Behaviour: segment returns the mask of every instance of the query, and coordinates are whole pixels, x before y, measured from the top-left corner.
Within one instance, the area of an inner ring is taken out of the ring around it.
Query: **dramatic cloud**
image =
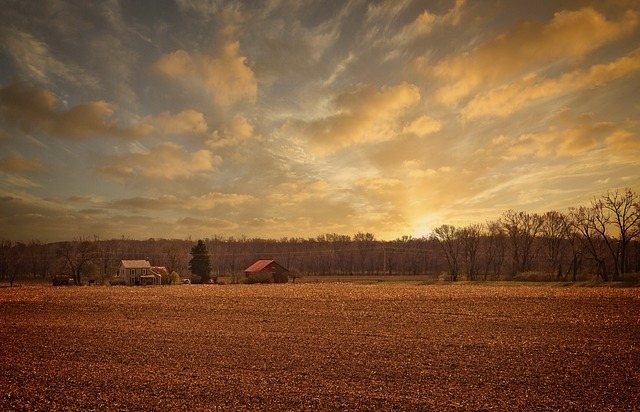
[[[144,128],[132,127],[120,128],[115,120],[108,120],[115,112],[108,103],[101,101],[77,104],[66,110],[62,109],[56,96],[45,90],[34,87],[24,82],[14,81],[8,85],[0,89],[0,111],[7,121],[25,132],[33,132],[42,131],[53,136],[65,139],[80,139],[99,136],[112,136],[128,138],[142,137],[149,131]]]
[[[600,87],[611,81],[640,70],[640,49],[636,49],[630,54],[611,63],[592,66],[588,71],[577,70],[563,74],[559,79],[544,79],[534,75],[519,80],[511,84],[493,89],[486,93],[475,96],[462,111],[463,117],[469,121],[479,117],[494,116],[505,117],[520,109],[530,102],[551,97],[561,96],[587,88]]]
[[[203,113],[193,110],[187,110],[174,114],[167,112],[163,112],[156,116],[147,116],[142,122],[165,134],[173,135],[192,134],[198,134],[207,132],[208,126]]]
[[[19,172],[26,172],[43,171],[45,170],[40,161],[36,160],[32,160],[26,159],[20,156],[8,156],[0,159],[0,171],[5,172]]]
[[[327,2],[288,0],[257,2],[181,0],[154,2],[152,8],[135,1],[84,2],[57,0],[33,4],[23,1],[4,2],[0,20],[0,234],[12,240],[62,240],[84,235],[194,238],[217,236],[314,237],[322,233],[352,234],[371,231],[380,239],[429,235],[434,227],[447,223],[461,225],[495,219],[506,209],[540,212],[580,205],[607,191],[628,187],[640,191],[640,106],[637,86],[640,82],[640,5],[637,1],[531,2],[442,0],[426,2],[412,0]]]
[[[217,131],[213,133],[211,137],[205,142],[210,148],[228,147],[236,146],[249,139],[254,137],[254,128],[243,115],[235,115],[224,128],[222,135]]]
[[[618,21],[609,21],[605,16],[590,8],[578,10],[557,12],[549,23],[545,24],[534,21],[523,22],[511,30],[503,33],[463,55],[453,55],[438,63],[434,69],[435,75],[453,82],[439,90],[438,95],[445,104],[455,104],[480,87],[494,86],[502,82],[514,80],[516,77],[558,62],[577,60],[607,43],[632,33],[638,25],[638,13],[629,11]]]
[[[200,150],[190,153],[181,146],[175,143],[167,142],[151,149],[144,153],[133,153],[117,156],[110,156],[104,161],[105,165],[100,168],[100,172],[119,180],[127,181],[135,177],[150,178],[162,178],[171,180],[181,177],[188,177],[199,172],[209,172],[215,170],[216,165],[220,163],[221,159],[208,150]]]
[[[361,85],[350,91],[339,95],[333,100],[334,114],[305,124],[303,128],[304,134],[309,136],[312,149],[320,154],[329,154],[353,145],[376,142],[392,139],[397,134],[399,127],[398,122],[406,109],[416,104],[420,99],[420,94],[417,87],[404,83],[400,85],[378,89],[370,85]]]
[[[238,41],[226,43],[218,55],[214,56],[198,53],[190,53],[182,49],[162,56],[153,66],[156,71],[161,74],[177,81],[192,90],[203,88],[210,94],[215,104],[222,107],[228,107],[240,102],[247,101],[254,104],[257,96],[257,82],[252,71],[246,64],[246,58],[239,54],[240,45]]]
[[[532,155],[542,158],[561,156],[577,156],[593,149],[603,149],[607,147],[608,143],[615,144],[623,142],[628,145],[631,141],[636,140],[635,150],[639,149],[637,143],[640,139],[629,132],[609,122],[596,121],[593,114],[589,113],[577,115],[568,109],[564,109],[556,114],[552,120],[552,125],[547,132],[522,134],[514,140],[506,138],[496,139],[493,144],[501,146],[507,159],[515,159],[523,156]],[[627,154],[634,156],[631,152]],[[632,145],[627,148],[632,149]]]
[[[437,132],[441,129],[441,123],[437,120],[431,118],[427,116],[421,116],[410,123],[403,128],[403,132],[413,134],[419,136],[423,136]]]

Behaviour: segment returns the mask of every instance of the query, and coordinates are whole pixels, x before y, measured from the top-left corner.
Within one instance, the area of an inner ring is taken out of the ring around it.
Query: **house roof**
[[[169,273],[166,267],[162,266],[155,266],[150,268],[150,272],[154,274],[162,276],[163,275],[167,276],[170,274]]]
[[[144,268],[151,268],[150,262],[147,260],[123,260],[122,259],[121,264],[125,269]]]
[[[273,260],[267,259],[260,259],[247,268],[246,267],[245,272],[251,272],[249,273],[259,272],[263,270],[273,263],[275,263],[275,265],[279,266],[286,271],[288,271],[288,270]]]

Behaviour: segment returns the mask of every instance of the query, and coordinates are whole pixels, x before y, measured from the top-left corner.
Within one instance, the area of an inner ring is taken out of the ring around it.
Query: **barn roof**
[[[247,268],[246,270],[245,268],[245,272],[258,272],[262,270],[268,266],[270,264],[274,262],[274,260],[264,259],[260,259],[262,260],[258,260]]]
[[[121,262],[122,266],[126,269],[143,268],[151,268],[150,262],[147,260],[122,260]]]
[[[245,273],[254,273],[259,272],[265,269],[276,270],[280,272],[289,272],[288,269],[278,263],[274,260],[268,259],[261,259],[250,265],[246,270],[245,268]]]

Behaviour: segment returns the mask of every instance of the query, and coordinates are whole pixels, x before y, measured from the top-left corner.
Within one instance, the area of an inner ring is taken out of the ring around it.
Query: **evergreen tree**
[[[208,283],[210,279],[211,267],[210,261],[210,257],[205,244],[202,240],[198,240],[197,244],[191,249],[192,258],[189,262],[188,269],[194,274],[200,276],[202,283]]]

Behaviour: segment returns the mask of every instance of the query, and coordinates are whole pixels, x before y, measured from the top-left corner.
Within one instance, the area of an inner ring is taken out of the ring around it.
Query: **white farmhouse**
[[[118,270],[118,276],[122,278],[127,285],[160,285],[162,277],[161,274],[156,271],[152,270],[151,263],[147,260],[122,260]]]

